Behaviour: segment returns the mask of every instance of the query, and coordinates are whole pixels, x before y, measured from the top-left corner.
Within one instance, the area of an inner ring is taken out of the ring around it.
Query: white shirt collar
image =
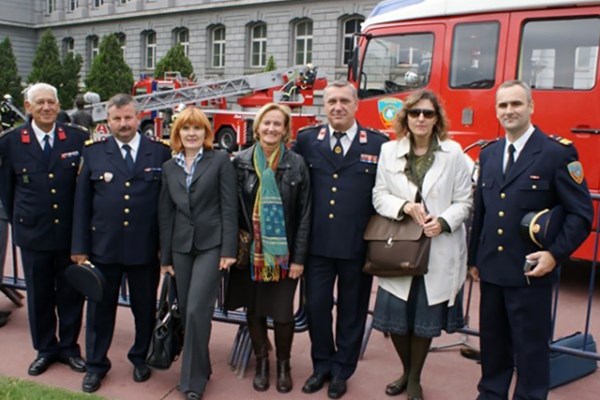
[[[132,140],[128,143],[127,144],[131,147],[131,154],[133,159],[135,160],[136,158],[137,152],[138,152],[141,140],[141,136],[137,131],[136,133]],[[124,158],[125,156],[125,152],[122,148],[122,147],[125,143],[119,140],[116,137],[112,136],[114,137],[123,156]]]
[[[358,126],[355,120],[353,124],[347,131],[344,132],[347,134],[340,139],[344,154],[346,154],[350,147],[358,131]],[[332,149],[335,145],[337,139],[332,135],[335,130],[331,125],[327,125],[330,133],[330,145]]]
[[[31,125],[34,133],[38,141],[42,148],[44,147],[44,137],[47,135],[51,136],[50,137],[50,145],[53,146],[54,142],[54,133],[56,125],[54,123],[52,129],[48,132],[43,131],[35,122],[32,118]]]
[[[524,134],[515,141],[511,143],[508,139],[505,141],[505,145],[504,150],[505,159],[507,159],[508,147],[512,144],[515,148],[514,157],[514,161],[516,161],[521,152],[525,146],[528,140],[531,136],[535,130],[534,126],[530,124],[529,128],[526,130]]]

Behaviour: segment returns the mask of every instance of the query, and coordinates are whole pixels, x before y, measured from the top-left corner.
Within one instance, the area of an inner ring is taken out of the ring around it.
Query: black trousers
[[[107,356],[113,338],[120,287],[124,276],[126,276],[129,293],[131,309],[134,317],[135,329],[135,337],[134,342],[128,353],[128,358],[133,365],[144,365],[155,322],[156,301],[159,276],[159,264],[157,259],[156,263],[141,265],[104,264],[95,263],[95,266],[101,270],[105,277],[107,282],[102,301],[98,302],[88,301],[86,335],[86,367],[88,372],[105,373],[110,369],[111,363]]]
[[[80,348],[78,344],[78,339],[81,327],[84,297],[75,290],[66,280],[64,271],[70,263],[70,254],[68,250],[54,251],[32,251],[25,249],[21,249],[21,253],[26,283],[29,324],[34,349],[38,351],[38,356],[52,358],[74,356],[80,355]]]

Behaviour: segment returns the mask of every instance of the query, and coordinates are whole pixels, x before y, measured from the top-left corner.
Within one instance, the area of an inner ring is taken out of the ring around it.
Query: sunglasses
[[[431,119],[435,117],[436,116],[436,112],[435,110],[425,109],[409,109],[407,110],[406,111],[407,115],[412,118],[418,118],[421,114],[427,119]]]

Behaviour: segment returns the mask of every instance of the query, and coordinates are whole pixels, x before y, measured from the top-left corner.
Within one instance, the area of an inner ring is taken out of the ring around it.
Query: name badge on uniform
[[[103,175],[103,180],[107,183],[111,182],[113,178],[113,174],[110,172],[105,172]]]
[[[361,163],[372,164],[377,164],[378,162],[378,155],[365,154],[361,154],[360,157],[360,161]]]
[[[317,135],[317,140],[319,141],[323,141],[326,135],[326,128],[323,127],[319,132],[318,137]]]

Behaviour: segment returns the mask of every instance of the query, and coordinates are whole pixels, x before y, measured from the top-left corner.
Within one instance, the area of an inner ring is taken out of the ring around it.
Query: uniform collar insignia
[[[319,141],[323,141],[326,135],[326,129],[324,126],[319,132],[318,137],[317,135],[317,140]]]
[[[31,142],[31,138],[27,129],[26,128],[22,128],[24,129],[21,129],[21,142],[25,144],[29,144]]]

